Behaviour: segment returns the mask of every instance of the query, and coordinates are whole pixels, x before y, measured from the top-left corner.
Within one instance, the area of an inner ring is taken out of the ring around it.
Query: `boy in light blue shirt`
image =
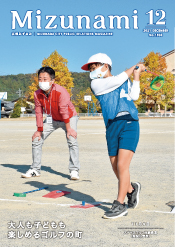
[[[124,201],[126,194],[128,198],[128,208],[134,208],[138,205],[141,186],[139,182],[131,183],[130,180],[130,176],[129,169],[130,163],[137,146],[139,139],[139,131],[138,112],[133,102],[133,100],[139,99],[140,87],[139,77],[141,72],[145,71],[145,68],[143,64],[138,64],[139,69],[135,69],[136,65],[116,76],[112,76],[111,72],[112,62],[110,58],[105,54],[99,53],[90,57],[87,63],[81,67],[83,70],[90,71],[91,85],[92,91],[100,103],[106,128],[106,137],[109,157],[112,165],[113,170],[119,182],[118,185],[118,194],[117,198],[113,203],[112,208],[104,214],[103,218],[117,218],[128,214]],[[134,79],[132,84],[129,77],[134,73]]]

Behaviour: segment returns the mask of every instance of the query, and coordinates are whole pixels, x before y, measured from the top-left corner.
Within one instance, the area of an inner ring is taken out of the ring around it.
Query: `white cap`
[[[88,66],[89,64],[96,63],[100,63],[107,64],[111,66],[112,66],[112,61],[106,54],[102,53],[97,53],[99,54],[96,54],[90,57],[87,63],[82,66],[81,69],[84,70],[89,71]]]

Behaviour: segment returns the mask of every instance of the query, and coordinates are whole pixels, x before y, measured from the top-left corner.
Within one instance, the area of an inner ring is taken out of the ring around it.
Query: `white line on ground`
[[[19,202],[28,203],[31,204],[29,203],[39,204],[46,205],[50,204],[48,205],[62,206],[72,206],[76,204],[64,204],[50,203],[43,203],[32,201],[23,200],[19,200],[5,199],[0,199],[0,201],[15,202]]]
[[[80,134],[82,133],[78,134],[78,136],[81,135],[92,135],[101,134],[105,134],[105,132],[101,132],[97,133],[84,133]]]
[[[143,132],[145,133],[141,132],[141,134],[164,134],[171,133],[175,133],[175,131],[164,131],[158,132],[154,131],[156,132]]]
[[[0,198],[0,201],[13,202],[17,202],[28,203],[28,204],[32,203],[37,204],[46,205],[50,204],[48,205],[63,206],[72,206],[77,205],[75,204],[64,204],[50,203],[46,203],[31,201],[23,200],[7,199]],[[106,199],[102,199],[102,200],[95,202],[88,202],[86,203],[93,204],[97,204],[95,203],[103,204],[105,202],[110,202],[110,200]],[[77,202],[77,204],[80,204],[81,204],[81,202]]]
[[[145,212],[150,212],[163,213],[171,214],[175,214],[175,208],[172,208],[174,209],[170,212],[157,211],[153,210],[152,211],[146,210],[142,211]]]
[[[100,203],[101,202],[111,203],[111,200],[109,199],[100,199]]]
[[[10,141],[14,141],[18,140],[23,141],[21,140],[26,140],[28,138],[24,139],[18,139],[20,138],[16,139],[12,139],[0,140],[1,141],[3,142],[8,141],[9,142]],[[13,142],[12,144],[14,144]]]

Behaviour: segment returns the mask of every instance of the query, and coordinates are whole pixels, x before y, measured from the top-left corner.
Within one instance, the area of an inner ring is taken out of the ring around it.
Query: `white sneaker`
[[[73,170],[74,171],[71,171],[70,175],[70,179],[73,180],[79,180],[79,175],[77,171]]]
[[[21,175],[22,178],[26,178],[35,177],[39,177],[40,175],[41,174],[37,171],[33,169],[29,169],[26,173]]]

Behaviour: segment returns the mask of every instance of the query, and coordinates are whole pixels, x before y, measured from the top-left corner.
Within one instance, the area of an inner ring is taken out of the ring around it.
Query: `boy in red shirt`
[[[39,90],[35,91],[34,95],[37,130],[32,137],[32,150],[33,162],[30,169],[26,173],[21,175],[24,178],[29,178],[35,176],[40,176],[41,164],[42,146],[46,138],[56,129],[61,128],[65,131],[70,154],[69,163],[70,178],[74,180],[80,179],[78,174],[80,166],[79,161],[79,150],[77,140],[77,123],[78,119],[76,111],[71,101],[70,100],[70,96],[66,89],[58,84],[54,84],[55,78],[55,72],[52,68],[48,67],[42,67],[38,72]],[[43,110],[47,114],[47,118],[45,119],[43,125]]]

